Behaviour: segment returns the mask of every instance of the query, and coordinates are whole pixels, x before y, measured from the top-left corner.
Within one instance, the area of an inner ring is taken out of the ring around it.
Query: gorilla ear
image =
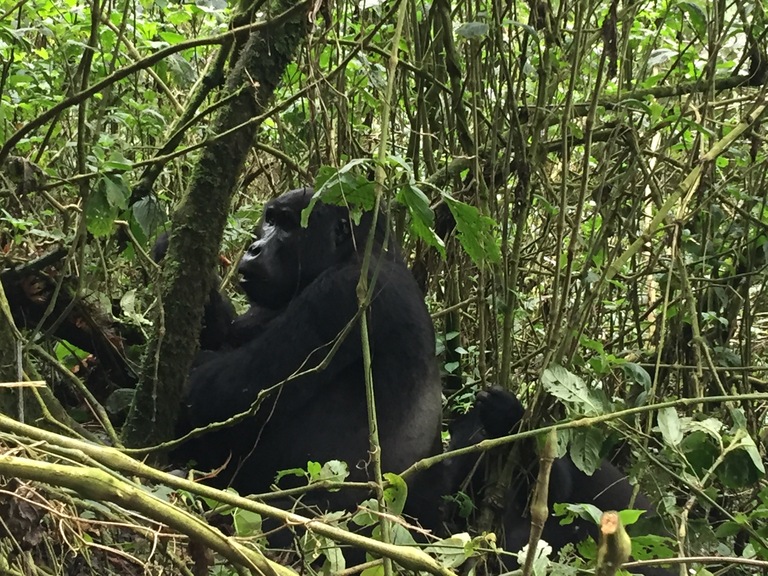
[[[351,236],[351,227],[348,218],[340,218],[336,223],[335,227],[334,232],[335,243],[337,247],[340,246],[349,240]]]

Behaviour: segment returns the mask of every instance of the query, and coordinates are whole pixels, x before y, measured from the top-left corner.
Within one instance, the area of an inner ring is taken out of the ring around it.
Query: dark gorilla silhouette
[[[432,323],[418,288],[394,244],[385,244],[387,222],[383,214],[372,231],[372,213],[363,214],[359,224],[353,224],[347,208],[317,202],[304,229],[300,223],[302,210],[308,206],[313,192],[309,189],[293,190],[267,203],[254,240],[239,265],[242,286],[252,304],[252,316],[242,323],[241,345],[231,350],[207,355],[206,362],[192,371],[183,403],[179,434],[223,420],[248,410],[261,393],[267,393],[254,414],[232,426],[186,441],[175,457],[194,459],[199,469],[210,470],[226,465],[212,482],[219,486],[230,485],[242,493],[268,492],[277,471],[305,467],[308,461],[344,460],[350,467],[350,481],[370,480],[369,436],[356,288],[361,274],[362,255],[369,232],[376,237],[369,274],[373,287],[367,317],[383,470],[400,472],[418,460],[440,452],[441,390],[435,358],[435,341]],[[427,523],[436,523],[439,491],[422,488],[432,482],[423,475],[412,482],[406,511]],[[349,509],[368,496],[358,491],[343,490],[335,492],[309,492],[301,501],[325,509]],[[288,479],[281,488],[304,483]]]
[[[568,455],[554,460],[551,471],[549,486],[549,502],[550,512],[554,503],[589,503],[604,511],[629,509],[634,489],[623,473],[607,460],[603,460],[601,467],[590,476],[579,470]],[[515,395],[499,387],[478,393],[475,406],[451,424],[451,450],[469,446],[485,439],[501,437],[516,430],[524,414],[524,408]],[[532,492],[539,466],[533,466],[532,473],[513,485],[506,497],[503,515],[503,547],[507,552],[516,553],[528,543],[531,525],[527,509],[528,500]],[[568,525],[560,525],[558,517],[550,516],[545,524],[541,538],[547,542],[556,553],[567,544],[580,542],[589,536],[598,541],[598,525],[580,518]],[[478,456],[470,454],[449,460],[444,468],[449,492],[456,492],[467,479],[475,489],[482,488],[482,473],[475,467]],[[631,507],[655,514],[654,506],[645,495],[638,493]],[[632,570],[646,576],[673,576],[672,572],[663,568],[645,567]],[[515,556],[504,555],[505,570],[518,568]]]

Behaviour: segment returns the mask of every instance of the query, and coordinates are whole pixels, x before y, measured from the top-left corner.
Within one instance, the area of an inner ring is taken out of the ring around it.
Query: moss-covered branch
[[[71,459],[78,453],[82,453],[84,461],[92,460],[104,466],[127,476],[136,476],[177,489],[187,491],[223,504],[248,510],[264,516],[279,520],[290,526],[298,526],[341,543],[360,548],[377,555],[390,557],[397,563],[408,568],[441,576],[454,576],[453,572],[419,549],[383,543],[310,518],[293,513],[246,498],[229,491],[222,491],[163,472],[136,460],[116,449],[63,436],[21,423],[8,417],[0,415],[0,430],[39,442],[44,442],[50,452],[62,454]],[[170,523],[164,516],[163,521]]]
[[[98,468],[48,463],[4,454],[0,456],[0,475],[42,482],[71,489],[84,497],[97,501],[112,502],[141,513],[197,540],[219,553],[230,561],[243,566],[258,574],[273,576],[290,576],[294,572],[267,559],[260,553],[246,547],[227,537],[198,518],[164,501],[141,489]]]
[[[173,229],[163,271],[160,321],[147,346],[135,398],[124,429],[125,444],[131,446],[144,446],[161,442],[172,437],[185,378],[191,367],[201,323],[204,303],[213,281],[212,275],[234,187],[253,142],[258,125],[250,121],[263,112],[299,44],[305,37],[308,22],[306,2],[297,4],[288,0],[274,0],[267,11],[279,15],[270,22],[270,26],[252,33],[228,77],[222,106],[212,126],[212,133],[221,137],[213,139],[204,150],[183,198],[173,215]]]

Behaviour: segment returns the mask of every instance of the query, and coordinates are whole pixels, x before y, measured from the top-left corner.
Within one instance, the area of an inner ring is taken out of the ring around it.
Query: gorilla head
[[[320,273],[336,264],[338,245],[348,237],[348,222],[341,208],[323,204],[317,205],[307,227],[301,227],[301,211],[307,207],[312,196],[311,189],[301,189],[289,192],[267,203],[255,233],[255,239],[241,260],[237,270],[242,275],[241,286],[252,303],[272,309],[281,309],[298,293],[315,279]]]
[[[241,286],[252,304],[274,310],[282,309],[298,294],[324,272],[355,259],[357,254],[362,254],[367,236],[372,224],[372,213],[365,212],[357,225],[351,223],[348,208],[318,202],[313,208],[306,228],[301,226],[302,211],[308,207],[313,196],[312,189],[304,188],[288,192],[268,202],[255,232],[256,240],[251,244],[241,260],[237,270],[242,275]],[[376,225],[375,251],[379,252],[385,238],[386,226],[385,217],[381,214]]]

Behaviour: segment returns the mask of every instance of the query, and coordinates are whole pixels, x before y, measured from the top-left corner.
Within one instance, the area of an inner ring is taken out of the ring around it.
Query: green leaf
[[[545,390],[550,394],[574,407],[579,413],[587,415],[597,415],[605,413],[608,406],[608,402],[603,392],[597,390],[591,391],[582,379],[561,366],[553,364],[543,372],[541,380]]]
[[[621,365],[626,377],[642,386],[646,390],[650,390],[651,386],[651,378],[648,372],[641,366],[632,362],[627,362]]]
[[[384,576],[384,568],[382,563],[377,564],[377,565],[367,568],[361,572],[361,576]]]
[[[100,184],[104,186],[106,198],[110,206],[123,210],[127,209],[127,202],[130,195],[130,191],[124,182],[121,176],[117,175],[104,175],[101,179]]]
[[[476,508],[472,498],[464,492],[460,491],[452,495],[445,495],[441,498],[455,506],[458,517],[465,519],[469,518],[470,516]]]
[[[578,469],[591,476],[600,466],[602,461],[601,452],[602,444],[604,437],[603,431],[596,427],[594,428],[581,428],[573,430],[571,436],[570,452],[571,458]]]
[[[669,446],[675,446],[679,445],[683,438],[683,433],[680,420],[676,410],[672,407],[669,407],[660,409],[657,415],[657,421],[664,440]]]
[[[387,504],[388,513],[398,515],[402,514],[408,495],[408,487],[405,481],[398,475],[394,473],[385,473],[384,477],[390,485],[384,491],[384,499]]]
[[[688,426],[691,430],[695,430],[703,432],[709,435],[719,443],[723,441],[720,433],[723,428],[723,423],[716,418],[711,417],[700,420],[690,421]]]
[[[334,574],[344,570],[346,566],[346,561],[337,543],[324,536],[308,531],[301,537],[301,547],[308,563],[312,563],[319,558],[323,557],[324,561],[320,573],[325,574]],[[329,523],[333,523],[343,516],[343,514],[332,513],[324,516],[323,520]]]
[[[715,536],[719,539],[723,539],[728,538],[734,536],[743,530],[744,525],[740,522],[725,521],[716,528],[715,532]]]
[[[469,558],[468,546],[471,542],[471,538],[467,532],[455,534],[447,538],[435,542],[430,546],[425,549],[425,552],[436,557],[442,566],[451,569],[456,568]]]
[[[501,258],[501,253],[494,234],[496,224],[494,220],[481,214],[477,208],[454,199],[443,191],[442,196],[455,220],[459,241],[464,249],[476,265],[480,266],[487,262],[496,264]]]
[[[195,0],[195,6],[200,9],[204,12],[212,13],[221,12],[227,9],[227,0]]]
[[[237,508],[232,516],[234,527],[237,536],[244,537],[253,536],[259,534],[262,529],[262,517],[257,513]]]
[[[189,22],[192,17],[189,13],[183,10],[178,10],[176,11],[165,11],[166,17],[169,23],[175,26],[179,26],[188,22]]]
[[[708,432],[697,430],[685,436],[680,444],[680,448],[686,458],[688,466],[690,472],[699,477],[708,472],[720,453],[719,447]]]
[[[378,515],[374,513],[378,511],[378,501],[372,498],[365,501],[358,506],[358,511],[353,516],[351,520],[354,524],[362,527],[371,526],[378,523]]]
[[[191,87],[197,79],[197,75],[194,69],[188,61],[179,54],[173,54],[166,59],[165,61],[168,67],[168,71],[177,85],[181,87]]]
[[[166,30],[158,32],[158,36],[170,45],[178,44],[185,41],[187,36]]]
[[[68,366],[71,365],[63,361],[67,359],[72,359],[71,366],[86,358],[91,354],[69,343],[65,345],[60,342],[57,342],[54,348],[57,360],[58,360]]]
[[[640,509],[627,509],[619,511],[619,516],[621,521],[624,526],[628,526],[636,523],[647,511]]]
[[[397,200],[408,208],[411,215],[411,226],[413,231],[429,245],[437,249],[444,259],[446,256],[444,241],[434,232],[434,214],[429,205],[429,201],[425,194],[415,185],[408,183],[401,188],[397,196]]]
[[[132,205],[131,210],[133,217],[140,227],[146,237],[150,237],[165,221],[165,214],[156,198],[151,195],[141,199]]]
[[[302,227],[307,227],[308,219],[315,204],[320,200],[328,204],[350,207],[352,218],[358,223],[362,212],[372,210],[375,202],[374,184],[361,175],[356,175],[351,172],[352,168],[372,161],[359,159],[351,162],[339,169],[325,166],[320,168],[315,184],[315,191],[309,205],[302,211],[301,222]]]
[[[459,362],[446,362],[444,366],[445,370],[452,375],[459,366]]]
[[[726,487],[733,489],[747,488],[756,484],[765,473],[765,469],[760,459],[759,453],[753,441],[748,436],[739,441],[743,448],[730,451],[725,455],[723,462],[717,469],[717,476]]]
[[[347,465],[345,462],[337,460],[332,460],[325,463],[321,468],[310,470],[310,482],[323,481],[328,481],[343,482],[349,475],[349,470]]]
[[[303,469],[299,468],[293,468],[291,469],[281,470],[276,473],[275,480],[276,485],[282,478],[287,476],[306,477],[308,472]]]
[[[503,26],[511,26],[515,27],[520,28],[530,35],[535,39],[538,39],[538,33],[536,29],[530,25],[515,20],[505,19],[502,23]]]
[[[320,474],[322,468],[319,462],[313,461],[309,461],[307,464],[307,468],[306,470],[311,481],[317,479]]]
[[[106,186],[100,185],[93,188],[87,199],[85,210],[86,224],[88,230],[93,236],[98,237],[106,236],[112,232],[114,221],[118,213],[118,209],[111,204],[107,197]]]
[[[674,50],[664,48],[660,48],[652,51],[648,59],[647,63],[649,67],[653,67],[658,66],[665,63],[676,56],[677,56],[678,52]]]
[[[586,503],[571,503],[567,504],[559,503],[554,505],[554,511],[557,516],[562,516],[563,518],[560,522],[561,525],[571,524],[574,518],[581,518],[592,522],[598,524],[602,515],[602,511],[594,505]]]
[[[122,153],[118,150],[114,150],[110,152],[109,159],[102,164],[102,169],[106,170],[125,171],[130,170],[133,166],[132,162],[124,157]],[[127,186],[120,177],[121,184],[127,189]]]
[[[707,35],[707,19],[705,9],[697,3],[689,0],[684,0],[677,3],[677,6],[683,14],[687,14],[689,21],[699,38],[705,38]]]
[[[654,535],[632,535],[632,555],[636,560],[666,558],[670,558],[676,555],[675,543],[670,538]],[[698,571],[696,576],[703,576],[702,572]]]
[[[568,428],[557,430],[557,442],[555,448],[555,457],[558,458],[564,457],[568,452],[568,447],[571,441],[572,429]]]
[[[391,543],[398,546],[417,547],[417,544],[409,531],[403,525],[396,523],[390,525],[391,531]],[[381,540],[381,528],[380,524],[377,524],[372,533],[374,539]]]

